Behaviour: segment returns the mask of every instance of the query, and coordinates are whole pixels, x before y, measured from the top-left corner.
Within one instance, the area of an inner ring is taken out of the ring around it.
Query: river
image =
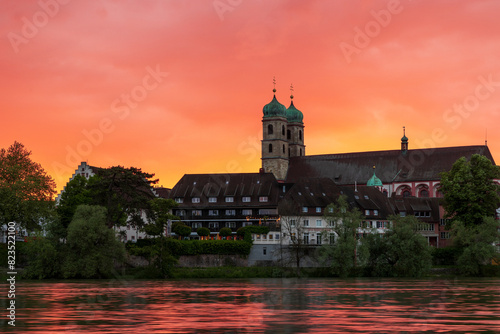
[[[161,280],[151,281],[114,279],[109,281],[62,281],[16,282],[16,327],[9,326],[3,319],[3,332],[86,333],[344,333],[348,332],[369,333],[398,333],[435,332],[469,333],[473,332],[500,333],[500,279],[301,279]],[[7,315],[6,302],[6,295],[2,301],[2,308]]]

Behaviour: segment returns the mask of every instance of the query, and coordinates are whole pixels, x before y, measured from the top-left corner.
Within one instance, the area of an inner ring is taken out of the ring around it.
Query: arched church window
[[[402,193],[403,197],[411,197],[411,191],[408,189],[404,189]]]
[[[273,151],[273,149],[272,144],[269,144],[269,153],[272,153]]]
[[[290,140],[291,138],[291,131],[289,130],[287,130],[287,140]]]
[[[303,131],[299,130],[299,140],[302,140],[302,132]]]
[[[268,126],[268,135],[274,134],[273,133],[273,126],[274,125],[270,124]]]
[[[282,125],[282,135],[285,136],[285,127],[286,126]]]
[[[418,197],[427,198],[429,197],[429,193],[428,190],[424,189],[420,191],[420,196]]]
[[[302,156],[302,149],[300,149],[300,151],[299,154],[300,152],[299,156]]]

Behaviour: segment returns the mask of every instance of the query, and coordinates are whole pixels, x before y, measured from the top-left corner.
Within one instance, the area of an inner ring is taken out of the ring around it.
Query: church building
[[[494,160],[487,145],[466,146],[419,149],[410,149],[409,140],[403,127],[403,135],[400,149],[392,150],[334,154],[312,155],[305,155],[304,114],[294,106],[293,98],[288,108],[277,101],[276,94],[276,89],[272,89],[274,94],[271,102],[263,107],[262,171],[273,173],[278,181],[292,184],[303,178],[329,178],[339,185],[363,185],[376,186],[389,197],[393,196],[412,197],[441,197],[439,186],[441,172],[449,171],[456,160],[462,157],[469,159],[474,154],[479,154],[485,156],[495,165]]]

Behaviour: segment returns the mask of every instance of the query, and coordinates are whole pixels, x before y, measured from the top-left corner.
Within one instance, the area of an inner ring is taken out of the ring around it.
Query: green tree
[[[177,222],[172,223],[172,232],[173,232],[179,236],[179,240],[180,239],[191,236],[190,235],[192,230],[191,227],[190,227],[179,221],[175,221]]]
[[[345,195],[340,195],[336,202],[327,206],[325,210],[325,220],[333,222],[332,230],[335,235],[335,243],[322,246],[320,250],[320,259],[330,265],[333,274],[343,277],[347,276],[356,268],[362,265],[366,255],[366,250],[363,244],[360,243],[357,236],[357,232],[363,217],[360,211],[356,208],[350,209],[349,204]]]
[[[373,276],[419,277],[427,273],[431,269],[432,261],[431,248],[424,237],[416,231],[418,220],[413,216],[402,217],[396,216],[391,217],[393,226],[383,235],[370,235],[365,238],[364,242],[367,246],[370,254],[367,265]]]
[[[67,229],[71,221],[78,206],[83,204],[92,205],[94,201],[94,195],[87,185],[89,182],[83,175],[76,175],[66,186],[57,205],[56,210],[59,219],[58,223],[55,223],[52,229],[52,233],[59,238],[65,239],[67,234]],[[92,180],[93,177],[89,178]]]
[[[65,278],[81,277],[84,278],[95,278],[110,277],[115,264],[118,264],[124,260],[125,250],[124,245],[118,241],[113,230],[106,226],[106,208],[98,206],[80,205],[76,210],[73,219],[68,227],[67,240],[67,255],[63,265],[62,271]]]
[[[221,237],[226,238],[232,235],[232,230],[229,228],[225,227],[220,229],[219,234]]]
[[[27,258],[27,262],[28,264],[24,271],[23,276],[30,279],[37,279],[54,278],[59,277],[60,273],[61,254],[57,251],[58,246],[56,241],[51,239],[40,236],[36,236],[27,239],[27,241],[24,246]]]
[[[198,228],[196,232],[197,232],[197,234],[201,237],[208,237],[210,234],[210,230],[208,228],[204,227],[199,227],[201,228]]]
[[[496,255],[493,243],[500,240],[499,228],[500,228],[498,221],[491,217],[485,217],[482,225],[467,226],[463,222],[457,221],[453,223],[452,232],[454,236],[453,241],[456,246],[463,249],[457,260],[457,264],[462,275],[475,276],[480,275],[482,266],[486,264]]]
[[[151,213],[150,201],[156,197],[152,191],[152,185],[156,184],[159,180],[153,178],[154,174],[147,173],[138,168],[131,167],[127,168],[119,166],[97,170],[97,176],[89,181],[87,187],[92,191],[94,199],[94,204],[104,206],[107,210],[106,222],[108,227],[119,226],[123,226],[127,222],[133,226],[140,229],[144,226],[144,221],[142,218],[142,212],[146,212],[149,217]]]
[[[499,195],[500,187],[493,180],[500,178],[500,167],[493,165],[489,159],[481,155],[473,154],[469,162],[464,156],[457,160],[453,165],[451,170],[441,174],[441,190],[444,196],[443,205],[446,211],[446,217],[452,220],[460,221],[466,226],[481,225],[486,217],[493,217],[496,209],[500,206],[500,199]]]
[[[150,253],[148,258],[154,258],[154,264],[158,277],[169,277],[173,266],[177,261],[168,250],[165,240],[166,238],[165,234],[169,221],[180,218],[171,214],[172,210],[179,205],[173,199],[156,198],[150,201],[151,213],[150,222],[144,226],[144,230],[147,234],[155,237],[155,242],[149,249]]]
[[[0,223],[4,224],[12,221],[17,223],[29,230],[35,230],[40,228],[39,224],[41,220],[52,218],[53,204],[53,197],[55,194],[55,182],[45,171],[40,164],[33,161],[30,159],[31,152],[26,149],[23,144],[16,141],[6,150],[2,148],[0,151]]]

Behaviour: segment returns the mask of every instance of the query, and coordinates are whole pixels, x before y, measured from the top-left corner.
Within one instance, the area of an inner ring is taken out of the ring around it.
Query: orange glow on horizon
[[[255,172],[259,171],[262,109],[272,99],[273,75],[276,79],[276,98],[287,107],[291,104],[289,87],[293,82],[295,106],[304,113],[306,151],[307,155],[394,149],[399,149],[402,127],[406,126],[410,148],[436,147],[484,144],[486,132],[489,147],[498,164],[500,157],[500,134],[495,128],[500,119],[499,23],[500,3],[483,0],[435,1],[384,0],[339,2],[244,1],[218,9],[212,1],[168,2],[129,2],[29,1],[0,3],[1,62],[2,82],[0,147],[7,148],[16,140],[33,152],[32,159],[40,164],[55,179],[59,192],[82,160],[99,167],[118,165],[138,167],[159,177],[161,186],[173,187],[184,173]]]

